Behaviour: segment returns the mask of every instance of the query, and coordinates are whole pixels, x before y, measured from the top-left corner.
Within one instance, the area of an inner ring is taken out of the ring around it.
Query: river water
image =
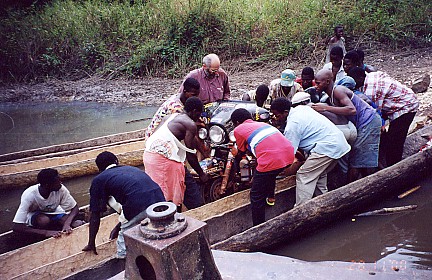
[[[401,200],[395,196],[371,206],[369,210],[416,204],[418,209],[389,215],[362,217],[348,217],[288,244],[280,244],[267,252],[270,253],[310,261],[338,261],[351,262],[353,269],[362,269],[363,263],[373,263],[378,272],[393,269],[403,270],[408,269],[432,270],[432,173],[429,179],[413,184],[413,187],[420,185],[420,189]],[[0,104],[0,137],[1,141],[0,154],[26,149],[87,139],[110,134],[145,128],[149,121],[126,124],[128,121],[152,116],[157,108],[135,106],[77,102],[64,104],[60,103],[40,104]],[[10,229],[12,220],[19,204],[20,195],[24,189],[19,189],[0,193],[0,233]],[[80,206],[88,204],[89,198],[88,190],[93,176],[87,176],[64,182],[75,198]]]
[[[410,187],[422,186],[419,190],[400,200],[396,195],[371,206],[368,211],[380,209],[384,207],[393,207],[411,205],[418,205],[417,209],[392,214],[361,217],[348,217],[331,224],[309,235],[288,244],[280,244],[267,252],[270,253],[308,261],[343,261],[352,263],[352,269],[364,269],[364,263],[373,263],[376,271],[384,271],[394,269],[404,270],[413,269],[419,269],[432,270],[432,176]]]

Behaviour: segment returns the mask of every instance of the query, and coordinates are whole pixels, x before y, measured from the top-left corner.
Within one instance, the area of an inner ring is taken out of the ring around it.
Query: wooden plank
[[[116,252],[116,244],[115,240],[103,243],[98,246],[98,255],[93,254],[91,258],[86,254],[80,252],[76,254],[55,262],[43,265],[32,270],[13,277],[16,280],[20,279],[25,280],[30,279],[35,280],[56,279],[60,279],[69,275],[77,272],[101,262],[106,261],[113,258],[113,252]]]
[[[267,222],[249,229],[241,233],[213,245],[213,249],[236,251],[256,251],[294,238],[302,234],[318,228],[331,221],[353,213],[363,205],[375,202],[385,196],[391,194],[398,193],[408,185],[412,184],[414,180],[418,180],[425,176],[430,176],[430,166],[432,166],[432,148],[411,156],[396,164],[367,177],[351,183],[345,186],[317,197]]]

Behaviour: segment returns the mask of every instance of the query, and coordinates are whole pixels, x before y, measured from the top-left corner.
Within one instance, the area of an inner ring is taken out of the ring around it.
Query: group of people
[[[265,221],[265,207],[274,196],[276,177],[287,167],[290,174],[296,174],[296,206],[306,202],[313,197],[327,192],[327,175],[338,163],[349,182],[373,172],[378,168],[379,151],[384,148],[387,167],[401,160],[403,147],[409,126],[418,108],[418,102],[413,91],[382,72],[376,72],[374,68],[363,63],[358,51],[343,51],[340,28],[336,28],[337,34],[329,54],[329,63],[315,74],[311,67],[305,67],[298,78],[292,69],[283,70],[279,78],[274,80],[268,85],[263,84],[245,94],[243,100],[256,102],[259,107],[267,107],[273,115],[271,124],[254,121],[250,112],[245,109],[237,109],[231,114],[237,146],[232,151],[234,155],[249,153],[257,158],[257,166],[253,178],[250,194],[253,224],[257,225]],[[206,156],[210,151],[197,137],[198,127],[202,125],[200,118],[206,103],[222,100],[229,100],[231,96],[228,75],[220,66],[220,59],[215,53],[204,56],[201,68],[192,71],[188,74],[177,92],[160,106],[145,132],[146,144],[143,156],[144,171],[139,168],[119,165],[118,157],[108,151],[100,153],[95,161],[100,173],[93,179],[90,189],[90,208],[89,243],[83,250],[96,252],[95,238],[98,231],[101,215],[108,204],[119,213],[119,225],[112,235],[117,238],[117,258],[124,258],[126,253],[123,236],[125,230],[139,223],[146,216],[145,209],[153,203],[167,201],[192,209],[204,204],[200,183],[206,182],[208,177],[199,164],[197,151]],[[14,219],[14,230],[56,237],[70,233],[73,227],[83,223],[76,220],[78,212],[77,204],[60,180],[58,172],[53,169],[45,169],[38,174],[38,184],[27,189],[23,194],[20,206]],[[194,179],[185,165],[186,161],[198,174],[199,182]],[[391,123],[385,133],[384,124],[387,119]]]
[[[335,30],[335,35],[329,43],[329,62],[315,74],[311,67],[306,67],[302,70],[301,77],[297,77],[292,69],[287,69],[282,72],[280,78],[272,81],[269,86],[270,96],[258,96],[258,88],[256,92],[258,106],[262,106],[262,100],[269,102],[274,124],[288,141],[287,143],[279,139],[280,144],[269,149],[266,143],[267,139],[280,137],[279,133],[269,129],[251,129],[250,120],[238,119],[239,109],[232,114],[232,122],[237,126],[234,131],[239,149],[243,151],[249,150],[256,156],[259,162],[269,160],[276,163],[283,156],[287,161],[285,167],[296,165],[291,171],[296,173],[296,206],[306,202],[314,196],[327,192],[327,175],[338,164],[344,176],[343,183],[348,183],[373,173],[381,168],[393,165],[402,159],[403,147],[408,131],[418,108],[419,104],[413,91],[388,75],[363,62],[365,54],[360,50],[353,50],[346,52],[343,37],[343,29],[340,25]],[[273,167],[268,165],[264,173],[269,177],[262,181],[254,179],[251,190],[251,202],[254,226],[264,221],[264,207],[275,186],[275,178],[280,172],[280,165]],[[295,152],[295,160],[285,155],[287,150]],[[253,100],[250,93],[243,95],[243,100]],[[256,176],[263,177],[262,171],[257,168]],[[245,131],[246,123],[249,128]],[[298,164],[303,159],[304,163]]]

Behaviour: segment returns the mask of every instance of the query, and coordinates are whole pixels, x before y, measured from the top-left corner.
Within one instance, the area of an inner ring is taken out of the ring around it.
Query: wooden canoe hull
[[[62,144],[16,152],[0,155],[0,164],[15,163],[25,161],[31,161],[42,158],[47,158],[64,155],[65,154],[73,154],[86,149],[86,148],[90,148],[113,145],[120,143],[135,141],[144,137],[145,130],[137,130],[128,132],[99,137],[77,142]]]
[[[142,165],[142,157],[144,149],[144,141],[137,141],[131,143],[105,147],[93,148],[92,150],[57,158],[51,158],[28,162],[23,162],[15,164],[0,165],[0,190],[4,190],[33,185],[37,182],[37,175],[43,168],[54,168],[58,170],[63,179],[69,179],[87,175],[95,174],[99,171],[94,161],[97,155],[103,151],[110,151],[116,154],[121,164],[134,166],[138,166]]]

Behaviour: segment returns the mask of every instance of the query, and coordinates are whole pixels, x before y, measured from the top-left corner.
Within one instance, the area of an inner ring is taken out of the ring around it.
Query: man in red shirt
[[[253,181],[250,193],[253,225],[257,225],[265,221],[265,212],[266,198],[274,192],[276,177],[283,169],[294,162],[294,149],[291,144],[278,129],[265,123],[253,121],[250,112],[243,108],[235,110],[231,115],[231,119],[235,127],[234,134],[239,151],[246,154],[247,150],[257,158],[257,167],[253,177]]]

